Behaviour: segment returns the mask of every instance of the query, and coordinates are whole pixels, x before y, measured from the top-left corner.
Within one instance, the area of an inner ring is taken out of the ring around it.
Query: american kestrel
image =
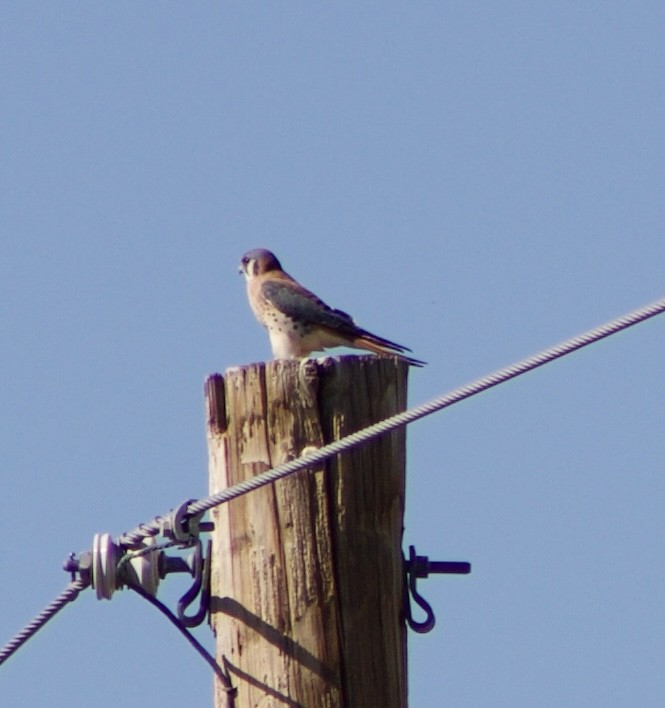
[[[239,270],[245,277],[250,305],[258,321],[267,328],[273,353],[276,358],[290,359],[308,356],[312,351],[321,351],[329,347],[344,346],[368,350],[378,354],[397,356],[412,365],[421,366],[426,363],[403,354],[411,349],[359,328],[350,316],[344,312],[330,307],[286,273],[273,253],[265,249],[252,249],[242,257]]]

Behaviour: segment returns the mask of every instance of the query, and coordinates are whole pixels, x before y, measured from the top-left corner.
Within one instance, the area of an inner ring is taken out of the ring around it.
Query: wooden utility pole
[[[217,661],[226,668],[237,691],[236,708],[283,706],[310,708],[404,708],[406,704],[406,637],[403,608],[402,540],[405,478],[405,430],[400,429],[340,455],[314,469],[305,470],[213,509],[214,522],[210,620],[217,642]],[[318,360],[274,361],[237,368],[206,379],[211,494],[301,455],[309,447],[316,448],[405,409],[407,364],[391,358],[345,356]],[[221,685],[215,684],[215,707],[224,708],[229,705]]]

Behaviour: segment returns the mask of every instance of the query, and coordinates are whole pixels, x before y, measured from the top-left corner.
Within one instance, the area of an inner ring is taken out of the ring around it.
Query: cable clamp
[[[196,499],[188,499],[170,511],[163,521],[162,533],[165,537],[170,538],[182,545],[192,545],[198,538],[200,533],[213,531],[214,526],[213,522],[202,522],[201,519],[204,512],[193,515],[188,513],[188,508]]]

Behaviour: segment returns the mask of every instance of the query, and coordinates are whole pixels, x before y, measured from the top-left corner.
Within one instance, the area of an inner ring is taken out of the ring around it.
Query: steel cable
[[[63,592],[59,595],[37,615],[0,650],[0,665],[14,653],[43,626],[51,619],[67,604],[75,600],[78,596],[80,592],[88,587],[89,582],[82,579],[79,579],[71,582]]]
[[[665,298],[656,301],[510,365],[505,367],[425,403],[390,417],[324,446],[297,459],[289,461],[245,481],[236,484],[213,495],[190,504],[186,511],[191,516],[201,514],[216,506],[309,467],[313,467],[335,455],[452,405],[598,341],[659,314],[665,312]],[[120,537],[119,542],[130,546],[138,543],[145,537],[159,533],[161,528],[161,517],[157,517]]]
[[[189,504],[187,508],[188,515],[193,516],[201,514],[216,506],[304,469],[315,466],[331,457],[468,398],[582,348],[661,313],[665,312],[665,297],[579,335],[485,376],[425,403],[390,417],[324,446],[297,459],[285,463],[245,481],[232,486],[216,494]],[[69,586],[0,650],[0,665],[7,659],[68,603],[74,600],[90,583],[86,580],[80,579],[71,582]],[[135,546],[143,539],[160,533],[164,524],[164,517],[158,516],[148,523],[139,525],[136,529],[119,537],[118,544],[127,547]]]

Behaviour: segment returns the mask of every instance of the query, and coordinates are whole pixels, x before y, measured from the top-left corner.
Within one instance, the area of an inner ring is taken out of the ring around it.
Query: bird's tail
[[[362,335],[353,340],[352,346],[368,350],[378,354],[383,354],[392,356],[396,356],[410,365],[418,367],[425,366],[427,362],[410,357],[404,352],[411,352],[409,348],[365,331]]]

